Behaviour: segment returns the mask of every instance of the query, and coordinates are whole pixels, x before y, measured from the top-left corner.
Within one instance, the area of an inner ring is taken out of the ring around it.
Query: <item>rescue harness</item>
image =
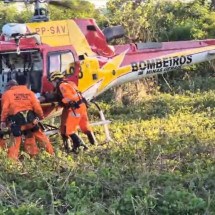
[[[56,88],[57,98],[58,102],[59,100],[59,105],[66,108],[70,108],[74,111],[76,109],[80,108],[80,105],[83,103],[85,103],[86,107],[90,106],[89,105],[86,99],[85,99],[80,91],[74,88],[78,95],[79,99],[78,101],[71,101],[67,104],[65,104],[62,102],[63,96],[60,90],[60,84],[65,83],[69,83],[68,81],[64,80],[63,80],[59,82]]]
[[[11,125],[11,131],[13,135],[13,136],[17,137],[22,135],[22,131],[21,126],[26,125],[32,125],[32,128],[28,129],[30,131],[35,131],[39,130],[39,126],[35,123],[35,121],[38,122],[39,120],[36,114],[33,110],[24,110],[19,112],[14,115],[8,117],[8,121]],[[25,130],[24,132],[26,132]]]
[[[21,111],[12,116],[9,117],[9,119],[12,123],[16,123],[15,124],[20,126],[22,125],[25,125],[31,123],[35,122],[34,121],[37,117],[37,116],[34,111],[30,110],[23,110],[25,111]]]

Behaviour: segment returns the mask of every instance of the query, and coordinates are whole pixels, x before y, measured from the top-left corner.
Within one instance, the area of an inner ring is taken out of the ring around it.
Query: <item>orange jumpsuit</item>
[[[7,97],[5,96],[3,103],[2,101],[2,106],[1,121],[4,123],[9,115],[14,115],[22,111],[31,110],[35,112],[40,119],[43,119],[43,113],[42,109],[33,92],[28,89],[27,88],[27,87],[23,85],[18,85],[20,86],[14,86],[9,90],[7,92]],[[15,140],[15,144],[8,148],[8,156],[13,159],[18,159],[18,156],[20,148],[21,140],[21,136],[18,136],[14,138]],[[51,154],[53,154],[53,148],[51,144],[45,134],[40,130],[33,132],[35,137],[45,144],[46,150],[47,151]],[[25,145],[30,145],[35,141],[32,136],[32,138],[26,138],[26,140],[30,141]],[[28,125],[23,125],[21,126],[21,130],[25,130],[29,129],[29,125],[27,124]],[[31,153],[34,154],[38,153],[38,149],[35,148],[35,152]],[[26,147],[27,151],[29,151],[30,153],[29,147]]]
[[[88,131],[92,131],[89,121],[87,113],[87,109],[85,104],[83,101],[79,106],[79,108],[70,108],[64,107],[63,110],[61,118],[61,133],[67,136],[69,136],[75,133],[79,126],[83,133],[87,133]],[[77,91],[77,87],[75,83],[73,82],[63,82],[58,85],[61,95],[62,93],[62,100],[61,102],[66,105],[67,105],[71,102],[77,102],[81,100],[82,98],[81,94]]]
[[[30,136],[25,136],[24,147],[26,152],[31,155],[33,156],[39,153],[39,150],[36,144],[35,138]],[[11,94],[7,92],[12,89],[13,89],[13,86],[5,92],[4,93],[2,96],[2,104],[3,104],[5,99]],[[6,142],[2,137],[0,140],[0,146],[1,148],[5,148],[6,146]],[[33,128],[33,124],[29,125],[29,129]],[[12,113],[9,113],[9,115],[12,115]]]
[[[24,147],[26,152],[31,155],[34,156],[38,154],[39,152],[39,150],[36,144],[36,140],[38,140],[40,146],[41,146],[46,149],[46,150],[49,154],[53,154],[54,152],[53,148],[48,138],[45,134],[40,128],[39,130],[35,131],[33,131],[33,136],[31,137],[26,137]]]

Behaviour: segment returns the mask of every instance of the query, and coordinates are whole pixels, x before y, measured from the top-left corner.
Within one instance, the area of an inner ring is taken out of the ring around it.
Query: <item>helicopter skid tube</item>
[[[105,119],[104,113],[103,112],[97,103],[93,101],[90,102],[92,103],[96,106],[99,111],[99,113],[101,121],[97,122],[91,123],[92,127],[94,125],[103,125],[104,127],[105,134],[106,138],[105,142],[108,142],[113,141],[111,137],[110,136],[109,127],[108,129],[108,124],[112,122],[110,121]]]

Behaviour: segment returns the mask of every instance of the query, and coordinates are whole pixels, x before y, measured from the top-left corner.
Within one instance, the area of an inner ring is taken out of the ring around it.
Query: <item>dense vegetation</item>
[[[90,146],[89,150],[78,155],[67,154],[63,151],[60,137],[54,136],[52,140],[56,150],[56,156],[50,157],[45,151],[32,160],[27,154],[22,153],[22,161],[15,164],[6,159],[6,151],[0,151],[0,215],[20,215],[29,214],[34,215],[51,214],[84,215],[88,214],[103,215],[138,215],[142,214],[149,215],[188,215],[211,215],[215,214],[215,144],[215,81],[212,68],[205,65],[191,68],[178,75],[176,71],[166,77],[169,84],[161,83],[159,91],[154,90],[154,94],[148,95],[141,99],[127,98],[126,105],[114,104],[108,95],[103,96],[100,104],[105,111],[106,115],[112,122],[109,127],[113,141],[105,144],[105,135],[102,127],[96,127],[95,131],[99,144],[95,146]],[[126,29],[130,40],[134,41],[139,40],[146,41],[150,40],[195,39],[214,37],[214,11],[208,1],[196,0],[192,3],[185,4],[178,1],[166,2],[161,0],[158,6],[154,1],[144,1],[149,4],[131,4],[132,1],[110,0],[108,7],[108,17],[98,17],[99,23],[122,24]],[[13,6],[1,7],[0,10],[1,14],[0,25],[6,22],[27,21],[31,15],[28,8],[20,15]],[[77,16],[76,12],[58,8],[52,8],[52,19]],[[89,4],[88,12],[80,10],[78,15],[82,17],[91,16],[99,16]],[[96,121],[97,115],[95,109],[91,107],[91,118]],[[74,1],[75,5],[80,1]]]
[[[152,214],[156,215],[165,214],[192,214],[215,214],[215,171],[214,167],[215,149],[215,90],[208,89],[203,92],[198,90],[194,92],[188,91],[175,95],[163,93],[147,96],[142,100],[134,105],[122,106],[99,101],[111,122],[110,129],[113,142],[105,143],[104,129],[96,126],[95,131],[99,142],[98,146],[90,146],[90,151],[82,152],[78,155],[67,155],[62,151],[61,142],[56,136],[52,138],[56,151],[56,157],[51,157],[43,151],[38,158],[30,159],[24,152],[21,164],[13,164],[7,161],[5,151],[0,153],[1,162],[0,171],[0,214],[12,215],[35,214],[75,214],[83,215],[88,214],[107,215],[114,214],[127,215]],[[96,110],[91,106],[91,118],[97,119]],[[205,82],[210,86],[211,79],[206,79]]]

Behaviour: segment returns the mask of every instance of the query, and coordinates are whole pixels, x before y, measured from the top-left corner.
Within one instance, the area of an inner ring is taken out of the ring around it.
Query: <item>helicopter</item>
[[[41,95],[53,92],[53,87],[49,81],[49,77],[51,73],[57,70],[61,72],[69,80],[75,82],[85,98],[89,101],[93,100],[99,95],[111,88],[125,83],[168,72],[194,64],[215,59],[215,39],[190,41],[132,43],[121,45],[110,45],[110,41],[125,36],[125,32],[122,26],[117,26],[107,27],[101,30],[94,19],[72,19],[56,21],[49,21],[48,12],[45,8],[40,7],[41,3],[46,3],[46,0],[27,0],[27,2],[35,3],[35,11],[30,23],[21,24],[17,23],[8,23],[3,26],[0,41],[0,93],[3,93],[6,83],[11,79],[15,78],[18,72],[26,75],[28,79],[28,86],[34,92]],[[56,116],[60,114],[60,108],[52,105],[54,103],[41,103],[46,119]],[[109,123],[101,112],[100,116],[104,124]],[[23,2],[23,0],[7,0],[15,2]],[[48,0],[50,2],[55,0]]]

